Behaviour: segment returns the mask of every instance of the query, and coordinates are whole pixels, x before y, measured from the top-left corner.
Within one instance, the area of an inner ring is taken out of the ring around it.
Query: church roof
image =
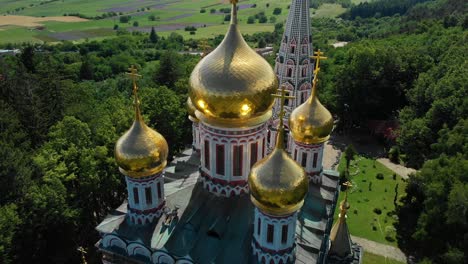
[[[225,198],[216,196],[205,190],[201,183],[196,183],[194,179],[198,178],[198,173],[193,173],[187,178],[165,184],[167,206],[171,208],[178,207],[178,220],[174,220],[168,227],[164,223],[164,216],[154,223],[141,226],[131,224],[124,219],[127,209],[127,203],[125,202],[105,219],[96,229],[101,233],[115,235],[127,242],[136,242],[143,245],[153,252],[163,248],[172,256],[176,258],[190,257],[195,263],[256,263],[256,259],[252,257],[251,242],[252,241],[254,208],[247,194],[236,197]],[[320,187],[311,183],[309,192],[299,216],[296,230],[297,236],[297,256],[296,263],[315,263],[321,256],[320,252],[325,250],[323,244],[324,237],[331,224],[334,208],[335,191],[328,187]],[[338,183],[338,174],[333,171],[326,171],[324,178],[328,179],[329,185],[334,181],[335,190]],[[117,248],[108,248],[104,250],[122,254],[122,250]],[[102,243],[97,246],[102,247]]]

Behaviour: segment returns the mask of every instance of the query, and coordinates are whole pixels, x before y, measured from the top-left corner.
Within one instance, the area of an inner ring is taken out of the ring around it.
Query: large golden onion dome
[[[291,158],[284,149],[284,129],[281,118],[275,149],[266,157],[255,164],[252,168],[248,178],[251,197],[252,201],[257,208],[266,213],[277,216],[289,215],[299,210],[302,206],[306,195],[308,191],[308,179],[305,170]]]
[[[189,96],[186,103],[187,110],[189,117],[190,120],[194,122],[198,122],[199,121],[195,113],[196,109],[191,100]]]
[[[271,66],[245,42],[238,28],[236,1],[230,0],[233,4],[230,27],[224,39],[218,47],[199,62],[191,73],[189,95],[197,110],[197,117],[206,123],[224,127],[233,127],[246,126],[266,121],[271,117],[271,109],[274,104],[270,94],[275,92],[278,86],[278,80]]]
[[[141,178],[150,176],[160,172],[166,167],[168,152],[168,145],[163,136],[146,125],[140,113],[139,103],[136,84],[134,82],[134,87],[135,119],[130,129],[121,137],[118,140],[115,147],[115,155],[116,161],[122,173],[132,178]]]
[[[289,120],[289,126],[292,137],[295,141],[307,144],[316,144],[324,142],[328,139],[333,129],[334,121],[330,112],[322,105],[317,97],[317,86],[319,69],[318,67],[315,73],[311,95],[306,102],[296,108],[291,114]]]

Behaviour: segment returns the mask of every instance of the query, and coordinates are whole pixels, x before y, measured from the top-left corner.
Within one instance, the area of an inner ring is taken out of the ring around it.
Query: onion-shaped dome
[[[307,101],[299,106],[294,110],[292,112],[289,119],[289,126],[292,137],[295,141],[307,144],[316,144],[324,142],[329,138],[334,126],[334,121],[330,112],[322,105],[317,97],[316,86],[317,79],[314,79],[314,83],[311,95]]]
[[[135,95],[135,121],[131,127],[117,142],[115,148],[115,155],[116,161],[122,173],[132,178],[141,178],[150,176],[161,172],[166,166],[168,154],[168,145],[164,137],[160,134],[146,125],[141,115],[139,107],[139,103],[136,93]]]
[[[275,92],[278,86],[278,80],[271,66],[245,42],[238,28],[236,1],[232,1],[233,3],[230,27],[224,39],[219,46],[200,61],[191,73],[189,93],[191,99],[197,110],[197,117],[206,123],[223,127],[235,127],[252,125],[267,121],[271,116],[271,109],[273,105],[273,100],[270,95]]]
[[[255,164],[252,168],[249,177],[249,186],[251,195],[251,199],[255,206],[264,212],[273,215],[280,216],[292,214],[300,209],[304,203],[304,199],[308,191],[308,179],[306,173],[302,167],[298,164],[288,155],[284,149],[284,130],[282,121],[278,133],[276,147],[269,155]]]
[[[189,96],[186,103],[187,110],[189,117],[190,120],[194,122],[198,122],[199,121],[195,113],[196,109],[191,100]]]

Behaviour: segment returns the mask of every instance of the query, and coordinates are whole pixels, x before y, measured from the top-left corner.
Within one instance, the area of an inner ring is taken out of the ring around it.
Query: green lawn
[[[366,251],[364,251],[363,262],[363,264],[403,264],[403,262],[381,256],[370,253]]]
[[[362,157],[357,157],[351,166],[350,171],[351,175],[356,174],[350,178],[353,186],[349,194],[349,202],[351,207],[347,214],[348,218],[347,222],[352,235],[364,238],[389,245],[396,246],[395,233],[393,225],[396,221],[395,217],[390,212],[395,211],[394,201],[396,184],[398,184],[398,201],[403,193],[406,184],[398,174],[395,180],[392,178],[394,173],[375,160]],[[345,166],[344,154],[339,165],[339,171],[344,170]],[[379,172],[384,175],[384,179],[377,179],[376,176]],[[339,203],[344,197],[344,192],[340,192]],[[335,220],[339,212],[339,206],[337,206]],[[377,209],[381,210],[380,214],[373,212]]]
[[[312,18],[329,17],[336,17],[340,15],[346,11],[347,10],[340,5],[338,4],[323,4],[316,10],[311,9],[311,16]]]

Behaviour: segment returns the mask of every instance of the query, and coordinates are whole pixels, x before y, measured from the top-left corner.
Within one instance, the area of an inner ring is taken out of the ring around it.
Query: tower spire
[[[138,92],[137,79],[142,77],[141,75],[137,74],[137,70],[133,64],[129,69],[128,67],[129,72],[125,74],[132,80],[133,84],[133,91],[132,91],[134,98],[135,118],[135,119],[139,121],[142,120],[140,108],[140,102],[138,96]]]
[[[285,101],[285,99],[293,99],[296,97],[292,96],[287,96],[286,93],[285,87],[283,84],[280,89],[277,90],[281,93],[279,94],[272,94],[273,98],[278,98],[280,102],[280,110],[278,116],[280,121],[278,127],[278,131],[276,144],[276,148],[283,149],[284,149],[284,126],[283,119],[285,115],[284,107]]]
[[[238,0],[230,0],[231,4],[232,4],[231,17],[231,24],[237,25],[238,20],[237,17],[237,6]]]
[[[315,60],[314,75],[314,77],[312,83],[312,87],[311,96],[309,97],[307,102],[310,104],[312,104],[312,102],[317,93],[318,74],[320,71],[320,64],[321,60],[325,60],[328,58],[324,56],[321,56],[325,54],[319,50],[321,49],[318,49],[315,53],[314,51],[314,55],[310,57],[310,58]]]

